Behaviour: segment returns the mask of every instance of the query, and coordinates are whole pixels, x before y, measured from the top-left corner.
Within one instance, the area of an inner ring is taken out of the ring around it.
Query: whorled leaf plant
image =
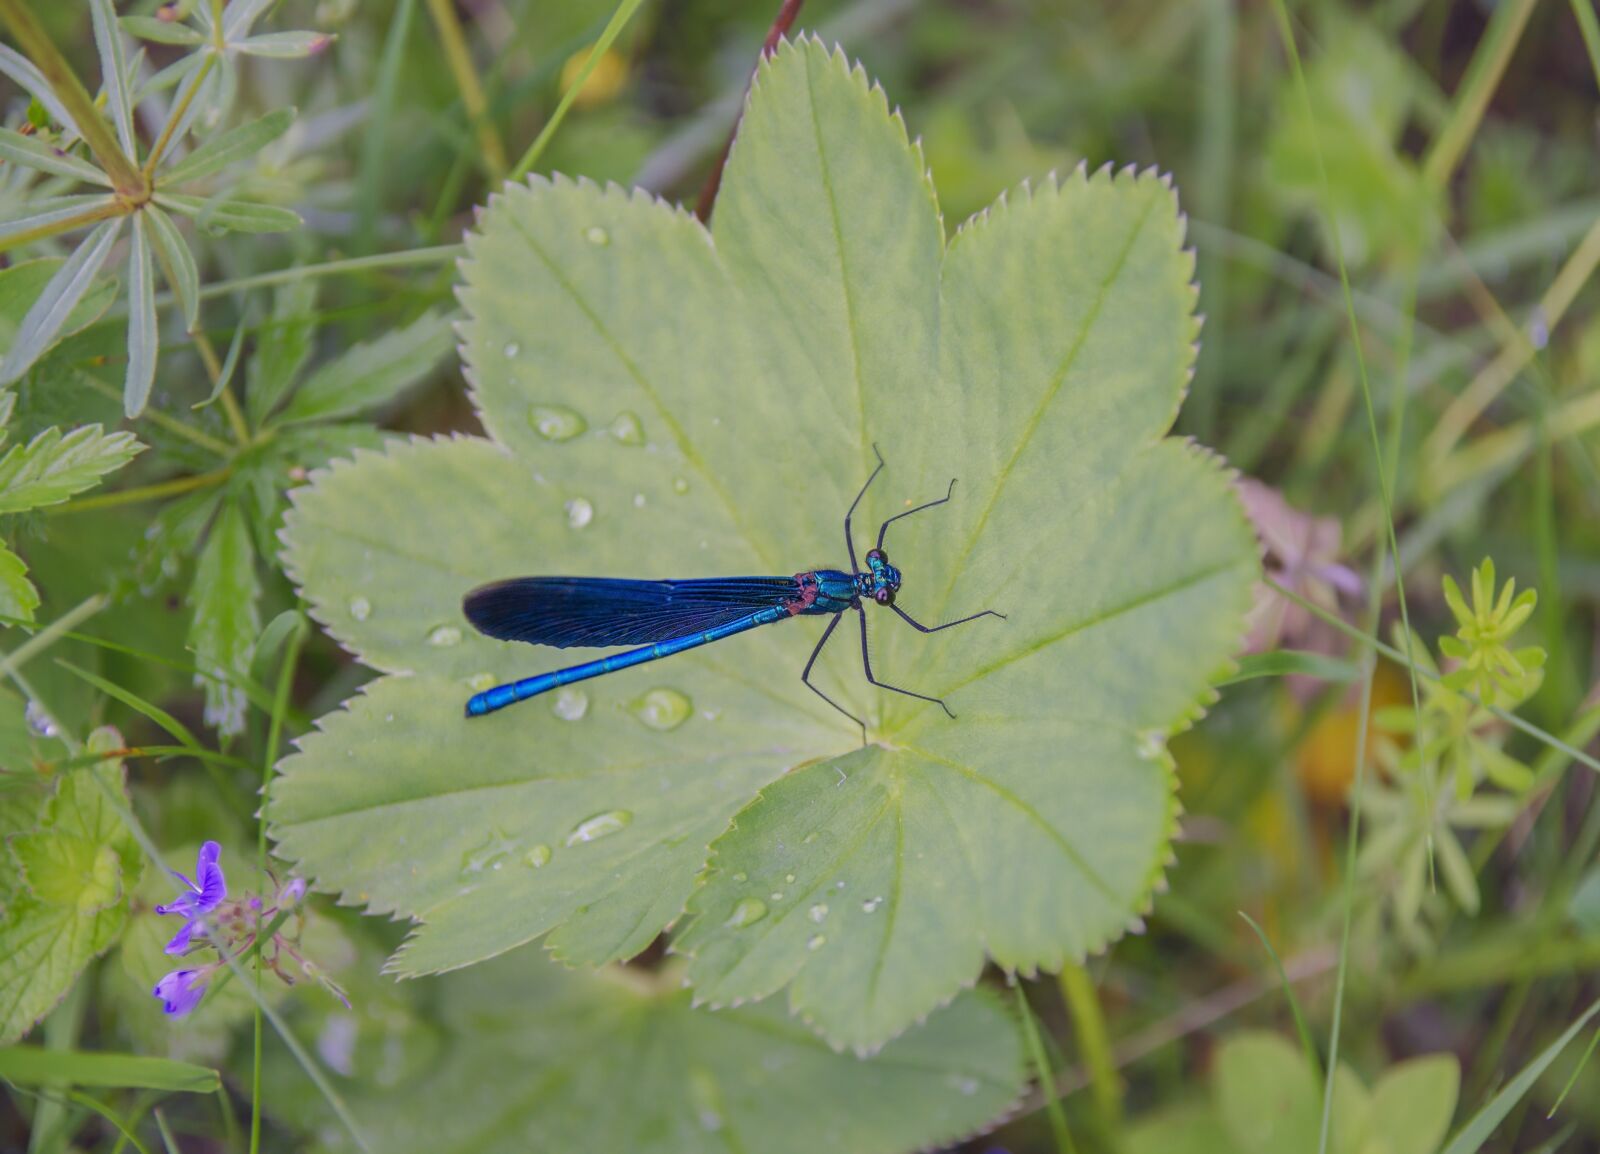
[[[948,241],[920,154],[879,89],[816,41],[785,44],[759,68],[710,228],[650,197],[558,179],[508,186],[483,213],[464,264],[462,348],[486,436],[411,442],[323,469],[298,495],[285,529],[285,564],[330,634],[384,676],[321,724],[282,765],[268,817],[281,855],[342,898],[419,923],[391,968],[411,975],[463,967],[542,936],[557,957],[586,965],[634,955],[669,925],[699,999],[724,1006],[788,989],[789,1004],[834,1044],[872,1051],[975,981],[988,958],[1011,970],[1047,969],[1101,948],[1138,919],[1163,875],[1178,810],[1166,735],[1194,719],[1241,640],[1257,546],[1218,460],[1168,434],[1186,389],[1198,334],[1192,261],[1171,184],[1151,173],[1079,172],[1003,201]],[[649,577],[791,572],[845,561],[840,518],[874,462],[874,441],[889,463],[856,520],[868,526],[957,485],[953,502],[896,526],[889,548],[906,576],[899,604],[929,623],[992,607],[1006,614],[928,638],[869,605],[873,668],[884,680],[948,699],[954,714],[869,687],[849,632],[826,652],[813,679],[869,727],[869,740],[798,681],[819,626],[789,622],[468,722],[460,712],[471,690],[573,659],[474,635],[460,616],[460,596],[478,582],[527,572]]]

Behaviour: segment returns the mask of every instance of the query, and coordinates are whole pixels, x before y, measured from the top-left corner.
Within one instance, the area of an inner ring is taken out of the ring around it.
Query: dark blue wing
[[[799,585],[793,577],[745,577],[651,581],[600,578],[526,577],[495,582],[475,588],[464,597],[463,608],[469,623],[489,637],[564,648],[647,644],[673,639],[727,623],[799,595]]]

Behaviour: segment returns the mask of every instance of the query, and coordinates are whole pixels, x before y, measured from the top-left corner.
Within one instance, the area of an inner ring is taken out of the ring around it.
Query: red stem
[[[694,214],[703,224],[709,222],[720,187],[722,176],[738,127],[737,119],[702,188]],[[779,11],[765,38],[758,62],[771,57],[776,50],[778,43],[793,25],[805,0],[783,0]],[[754,69],[745,91],[747,96],[755,74]]]

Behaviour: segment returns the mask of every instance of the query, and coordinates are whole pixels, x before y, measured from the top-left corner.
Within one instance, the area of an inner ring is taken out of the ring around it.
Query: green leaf
[[[145,447],[132,434],[120,431],[105,433],[99,425],[85,425],[63,435],[58,427],[46,428],[25,445],[13,445],[0,459],[0,514],[9,514],[60,503],[98,483],[102,477],[121,468]]]
[[[155,243],[165,274],[183,312],[186,332],[193,332],[197,322],[199,298],[199,275],[194,256],[169,215],[151,203],[139,214],[149,220],[151,240]]]
[[[0,128],[0,160],[75,180],[110,187],[112,182],[100,169],[76,156],[58,149],[42,141],[5,128]]]
[[[0,542],[0,614],[32,622],[40,600],[37,590],[27,576],[27,565],[7,546]]]
[[[1321,1093],[1315,1079],[1295,1045],[1275,1034],[1247,1031],[1232,1036],[1218,1049],[1213,1077],[1213,1093],[1219,1115],[1230,1134],[1237,1154],[1280,1154],[1287,1151],[1313,1151],[1319,1148]]]
[[[125,889],[138,874],[138,849],[102,791],[102,785],[126,800],[120,761],[63,774],[35,832],[12,835],[7,848],[29,887],[9,904],[0,920],[0,1046],[20,1038],[64,996],[83,968],[117,939],[126,918]],[[112,748],[121,741],[112,731],[101,730],[90,741],[90,750]]]
[[[69,319],[87,295],[121,228],[122,217],[98,224],[59,267],[34,301],[22,320],[0,367],[0,385],[14,383],[61,337]]]
[[[246,404],[252,423],[259,426],[278,405],[294,383],[310,355],[317,327],[316,304],[317,280],[307,277],[282,286],[276,291],[272,315],[257,344],[247,377]]]
[[[1374,1088],[1371,1132],[1383,1136],[1386,1154],[1434,1154],[1447,1133],[1456,1105],[1460,1081],[1460,1068],[1454,1055],[1439,1054],[1414,1059],[1397,1064],[1384,1073]]]
[[[309,57],[325,50],[336,37],[326,33],[288,32],[262,34],[235,43],[236,50],[245,55],[275,59],[299,59]]]
[[[281,413],[279,420],[286,424],[327,420],[351,415],[382,405],[428,376],[454,345],[454,318],[430,312],[408,326],[388,332],[373,342],[355,345],[337,359],[322,366],[301,386]]]
[[[128,83],[128,70],[125,49],[117,24],[117,19],[111,0],[89,0],[95,42],[99,52],[101,68],[102,89],[110,116],[125,157],[136,164],[139,159],[134,135],[132,118],[133,100]]]
[[[296,112],[291,108],[278,108],[257,120],[224,132],[206,141],[184,157],[158,173],[158,183],[164,189],[203,179],[239,162],[252,161],[264,147],[284,134],[293,121]]]
[[[204,35],[197,29],[179,22],[144,16],[128,15],[119,18],[119,24],[127,33],[137,38],[157,43],[185,46],[196,46],[206,43]]]
[[[55,122],[77,136],[81,136],[75,121],[47,79],[31,62],[7,45],[0,44],[0,73],[9,77],[21,88],[28,92],[46,108]]]
[[[393,966],[406,974],[463,966],[545,933],[558,956],[587,963],[629,956],[678,915],[712,840],[728,827],[678,941],[702,997],[721,1004],[791,987],[790,1004],[836,1043],[872,1049],[972,982],[989,956],[1009,968],[1049,967],[1106,945],[1146,907],[1168,856],[1176,806],[1165,734],[1191,720],[1240,639],[1257,548],[1220,466],[1184,444],[1166,440],[1194,354],[1192,266],[1171,188],[1154,176],[1081,174],[1019,195],[945,244],[921,161],[881,94],[817,44],[802,43],[761,66],[711,231],[660,202],[561,180],[507,188],[469,242],[463,351],[489,441],[418,442],[336,465],[294,496],[284,560],[320,622],[368,664],[386,673],[283,763],[270,814],[280,851],[326,887],[422,923]],[[867,723],[872,743],[797,679],[824,623],[785,623],[470,722],[458,715],[471,688],[580,660],[475,636],[460,618],[460,596],[478,582],[524,572],[644,576],[773,573],[846,562],[839,522],[872,466],[875,440],[889,462],[856,516],[863,546],[880,520],[957,487],[951,503],[892,527],[886,546],[907,575],[898,605],[931,624],[992,607],[1008,614],[929,638],[871,605],[873,669],[883,680],[947,698],[955,715],[866,685],[852,619],[813,671],[819,687]],[[581,840],[589,819],[625,813],[599,840]]]
[[[297,213],[277,206],[225,198],[208,198],[171,193],[158,193],[154,199],[161,206],[196,219],[201,227],[214,234],[232,232],[271,233],[296,230],[303,222]]]
[[[524,953],[437,983],[443,1045],[426,1073],[428,1094],[420,1096],[412,1083],[350,1101],[375,1150],[453,1154],[489,1149],[627,1151],[631,1154],[673,1154],[717,1150],[794,1154],[837,1149],[870,1154],[942,1147],[978,1130],[1014,1103],[1026,1081],[1016,1024],[988,992],[968,993],[867,1062],[834,1051],[773,1007],[751,1007],[724,1014],[694,1013],[685,994],[622,974],[577,975]],[[439,1110],[437,1101],[472,1102],[472,1109]]]
[[[94,194],[36,198],[0,212],[0,242],[23,233],[60,224],[78,218],[88,209],[102,209],[114,203],[111,197]]]
[[[221,1087],[220,1075],[216,1070],[186,1062],[136,1055],[47,1049],[31,1046],[14,1046],[0,1050],[0,1079],[20,1086],[136,1088],[175,1092],[212,1093]]]
[[[42,258],[19,263],[7,269],[0,269],[0,347],[9,347],[16,337],[24,318],[65,262],[60,258]],[[116,294],[115,280],[97,281],[71,312],[57,336],[58,341],[78,332],[98,319],[109,306]]]
[[[133,241],[130,248],[129,267],[129,324],[127,340],[128,364],[124,386],[124,414],[132,420],[143,412],[153,384],[159,352],[159,332],[155,306],[154,261],[145,213],[135,213],[133,217]]]
[[[205,721],[224,734],[242,733],[249,703],[243,691],[226,679],[247,674],[251,651],[260,629],[258,606],[260,593],[255,554],[246,520],[235,501],[222,503],[198,561],[190,597],[193,618],[188,641],[196,656],[196,664],[215,677],[196,677],[196,685],[206,690]]]

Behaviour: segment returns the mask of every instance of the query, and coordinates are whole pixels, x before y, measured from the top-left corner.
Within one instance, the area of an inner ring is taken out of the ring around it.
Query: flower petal
[[[226,896],[225,878],[218,862],[220,847],[216,841],[206,841],[199,851],[197,865],[198,897],[197,908],[202,912],[214,909]]]
[[[161,999],[166,1013],[173,1016],[180,1016],[193,1010],[203,998],[206,985],[206,972],[199,970],[181,969],[168,973],[157,983],[152,992],[154,996]]]
[[[179,955],[186,952],[190,944],[190,940],[197,925],[196,921],[188,920],[165,947],[164,952],[168,955]]]

